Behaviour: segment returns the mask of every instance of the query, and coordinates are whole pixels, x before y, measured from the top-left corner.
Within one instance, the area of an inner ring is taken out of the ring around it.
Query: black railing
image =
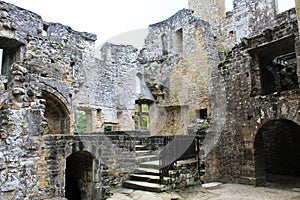
[[[159,155],[160,180],[162,184],[163,177],[167,175],[169,170],[170,169],[171,169],[173,164],[180,160],[186,159],[193,158],[197,161],[198,171],[200,175],[200,163],[199,154],[201,143],[203,140],[205,136],[205,132],[203,131],[204,132],[200,132],[195,135],[194,134],[190,135],[185,135],[175,136],[173,140],[167,145],[163,148]]]

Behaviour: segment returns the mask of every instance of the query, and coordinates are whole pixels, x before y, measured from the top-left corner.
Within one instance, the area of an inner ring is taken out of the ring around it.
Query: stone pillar
[[[94,121],[93,117],[93,113],[91,109],[89,109],[85,111],[86,115],[86,132],[88,133],[93,132],[93,119]]]
[[[101,109],[92,109],[91,112],[91,131],[94,132],[99,132],[104,131],[101,128],[102,124],[101,115]]]

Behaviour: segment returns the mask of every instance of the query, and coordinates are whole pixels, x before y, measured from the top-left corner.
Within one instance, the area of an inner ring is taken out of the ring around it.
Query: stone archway
[[[49,134],[69,134],[70,132],[70,115],[68,110],[65,104],[56,96],[46,91],[42,91],[42,98],[46,100],[45,117],[47,118],[49,127]]]
[[[279,120],[272,120],[265,123],[259,130],[256,136],[254,146],[255,166],[256,180],[256,184],[259,186],[265,185],[267,181],[270,182],[285,183],[277,178],[284,179],[281,177],[295,177],[300,176],[300,126],[289,120],[281,119]]]
[[[66,160],[65,187],[65,197],[70,200],[85,200],[92,199],[93,197],[93,161],[94,157],[89,152],[85,151],[79,151],[70,155]]]

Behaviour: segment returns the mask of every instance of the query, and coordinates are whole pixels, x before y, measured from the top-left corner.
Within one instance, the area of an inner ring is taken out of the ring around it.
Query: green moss
[[[225,47],[225,48],[221,55],[222,57],[221,63],[222,62],[223,64],[226,60],[229,54],[229,52],[233,51],[231,50],[233,49],[229,47]]]

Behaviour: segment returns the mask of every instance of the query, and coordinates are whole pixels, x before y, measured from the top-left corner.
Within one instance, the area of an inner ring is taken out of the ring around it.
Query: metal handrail
[[[168,171],[172,164],[181,159],[184,159],[194,157],[198,160],[198,148],[195,147],[198,145],[197,136],[195,135],[179,135],[181,136],[177,136],[160,152],[159,156],[159,160],[160,180],[162,181],[164,176]]]

